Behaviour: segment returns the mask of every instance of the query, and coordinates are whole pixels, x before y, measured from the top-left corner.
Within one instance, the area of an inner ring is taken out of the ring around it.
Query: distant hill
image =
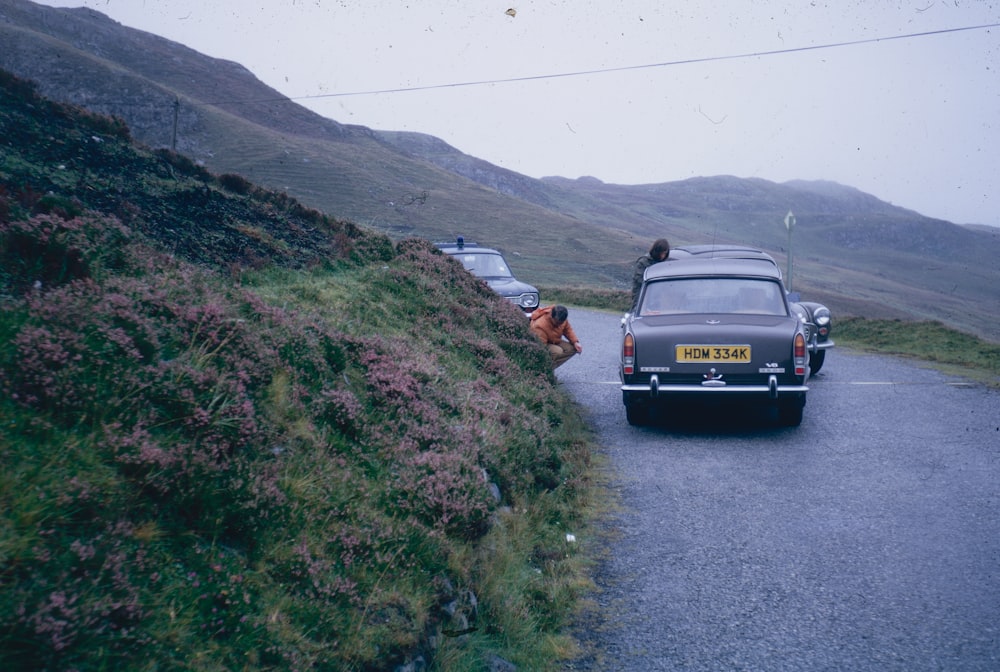
[[[414,235],[436,240],[458,235],[489,242],[516,257],[538,259],[536,230],[565,232],[573,228],[580,241],[598,240],[616,254],[615,260],[631,257],[637,247],[623,235],[609,236],[598,226],[574,221],[568,217],[492,190],[399,150],[379,139],[369,128],[339,124],[308,111],[257,80],[241,65],[208,57],[152,34],[127,28],[92,10],[52,8],[23,0],[1,0],[0,5],[0,67],[37,83],[43,96],[125,119],[136,139],[152,147],[174,147],[215,173],[237,173],[262,186],[284,191],[307,205],[400,238]],[[542,274],[550,264],[536,263]],[[558,276],[554,271],[546,279],[556,281]]]
[[[594,178],[529,178],[465,154],[437,138],[425,134],[374,130],[319,117],[263,84],[241,65],[208,57],[179,44],[123,26],[90,9],[52,9],[23,0],[0,0],[0,67],[37,82],[43,95],[124,119],[137,139],[152,147],[174,147],[213,172],[239,174],[257,184],[282,190],[311,207],[398,238],[416,236],[439,241],[460,234],[504,249],[519,276],[536,284],[625,288],[631,263],[656,237],[665,236],[677,243],[732,241],[765,247],[785,264],[789,237],[782,221],[789,210],[795,214],[792,285],[808,297],[826,302],[836,313],[938,320],[994,340],[1000,340],[994,317],[1000,310],[1000,235],[986,227],[963,227],[898,207],[849,186],[828,182],[793,181],[782,183],[713,175],[663,184],[613,185]]]

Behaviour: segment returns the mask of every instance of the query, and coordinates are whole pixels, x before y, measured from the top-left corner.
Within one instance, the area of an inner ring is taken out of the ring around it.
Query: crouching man
[[[563,305],[555,305],[537,309],[530,315],[530,329],[546,346],[552,358],[553,368],[557,368],[576,354],[582,353],[582,346],[568,320],[568,310]]]

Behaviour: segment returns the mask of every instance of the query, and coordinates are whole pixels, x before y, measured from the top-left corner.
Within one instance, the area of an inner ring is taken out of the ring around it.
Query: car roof
[[[498,250],[491,248],[480,246],[473,241],[465,241],[462,237],[458,237],[455,241],[437,242],[434,244],[444,252],[450,254],[464,253],[483,254],[501,254]]]
[[[781,281],[781,274],[779,269],[770,257],[740,257],[695,255],[690,257],[674,259],[654,264],[646,268],[645,277],[647,281],[665,278],[719,276],[756,277]]]
[[[701,245],[690,245],[678,247],[671,250],[670,259],[677,260],[694,258],[715,257],[757,259],[767,260],[772,263],[776,263],[771,255],[761,249],[749,246],[732,244],[705,244]]]

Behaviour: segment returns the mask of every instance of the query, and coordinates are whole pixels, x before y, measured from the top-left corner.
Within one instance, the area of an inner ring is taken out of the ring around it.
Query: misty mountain
[[[793,255],[792,287],[844,314],[936,319],[996,340],[1000,337],[992,317],[998,310],[1000,231],[982,227],[964,227],[922,215],[846,185],[820,181],[774,182],[728,176],[708,176],[661,184],[615,185],[592,178],[547,177],[539,180],[497,167],[425,134],[376,130],[320,117],[265,85],[238,63],[211,58],[172,41],[123,26],[94,10],[51,8],[23,0],[0,0],[0,67],[36,83],[44,96],[124,119],[137,140],[153,148],[174,148],[213,172],[237,174],[263,186],[283,191],[311,207],[398,238],[414,236],[443,241],[459,234],[503,249],[519,275],[536,284],[626,287],[631,263],[655,238],[665,236],[675,243],[736,242],[761,246],[785,263],[790,241]],[[791,238],[783,222],[789,210],[796,216]]]

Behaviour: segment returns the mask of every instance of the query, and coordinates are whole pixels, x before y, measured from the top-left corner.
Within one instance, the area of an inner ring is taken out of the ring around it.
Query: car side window
[[[458,256],[465,269],[475,275],[482,275],[478,269],[477,258],[480,255],[468,254]]]
[[[496,276],[509,276],[511,274],[505,263],[504,259],[499,255],[488,255],[489,259],[489,275]]]

